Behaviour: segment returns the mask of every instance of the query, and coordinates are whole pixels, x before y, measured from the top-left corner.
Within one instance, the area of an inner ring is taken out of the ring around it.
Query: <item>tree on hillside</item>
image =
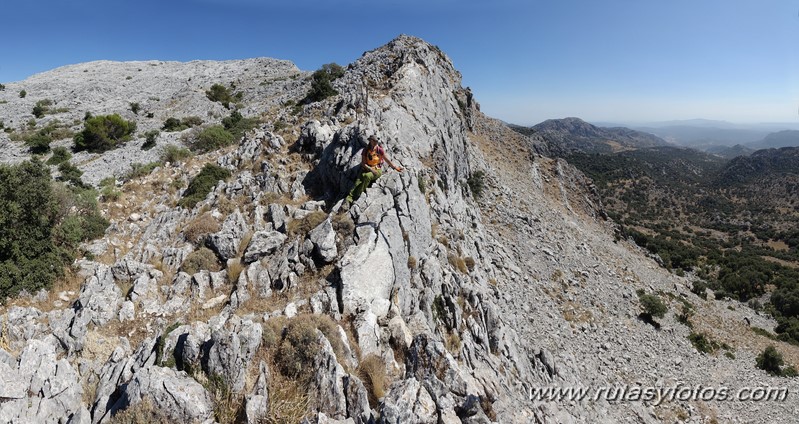
[[[87,150],[91,152],[103,152],[114,149],[124,142],[129,140],[136,128],[136,123],[132,121],[127,121],[117,114],[107,115],[89,117],[85,122],[85,126],[83,131],[75,135],[74,139],[76,151]]]

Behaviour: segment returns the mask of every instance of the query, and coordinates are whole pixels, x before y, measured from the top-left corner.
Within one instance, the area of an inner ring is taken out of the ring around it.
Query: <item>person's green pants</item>
[[[376,175],[371,172],[362,172],[356,181],[354,186],[350,192],[347,197],[347,201],[351,203],[359,198],[362,193],[371,185],[371,183],[378,179],[382,174],[381,170],[377,169]]]

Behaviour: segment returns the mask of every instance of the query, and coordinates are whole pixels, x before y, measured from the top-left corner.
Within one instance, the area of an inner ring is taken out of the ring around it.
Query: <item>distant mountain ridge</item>
[[[752,143],[746,146],[753,149],[764,149],[788,147],[794,147],[799,146],[799,130],[785,130],[769,134],[760,141],[756,143]]]
[[[784,147],[782,148],[764,149],[756,151],[748,156],[740,156],[731,160],[720,174],[718,181],[728,184],[733,183],[747,183],[755,181],[773,180],[788,175],[799,175],[799,147]]]
[[[668,142],[652,134],[623,127],[617,127],[609,128],[596,126],[575,117],[548,120],[529,128],[536,134],[544,139],[553,153],[566,154],[571,152],[600,153],[611,153],[628,150],[668,145]]]

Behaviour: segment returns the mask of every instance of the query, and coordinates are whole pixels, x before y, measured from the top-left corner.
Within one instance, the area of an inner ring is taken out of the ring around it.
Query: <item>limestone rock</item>
[[[338,253],[336,242],[336,234],[332,226],[330,219],[327,219],[311,231],[308,236],[314,247],[314,253],[325,263],[330,263],[337,257]]]
[[[248,246],[247,247],[243,258],[245,263],[251,263],[263,257],[271,254],[277,250],[286,241],[287,236],[277,231],[259,231],[254,234]]]
[[[213,404],[209,394],[199,383],[184,372],[179,372],[172,369],[154,366],[150,366],[138,370],[131,381],[125,387],[121,397],[111,408],[112,411],[117,411],[134,408],[144,400],[149,400],[153,405],[155,409],[177,422],[194,422],[209,423],[213,422]]]

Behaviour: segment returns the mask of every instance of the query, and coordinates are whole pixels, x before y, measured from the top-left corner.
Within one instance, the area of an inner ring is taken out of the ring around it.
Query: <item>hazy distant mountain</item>
[[[636,130],[649,132],[658,136],[668,141],[681,145],[700,148],[703,145],[713,145],[732,146],[738,144],[745,144],[755,142],[762,139],[771,132],[767,130],[711,127],[704,123],[702,126],[684,125],[674,125],[659,127],[635,127]]]
[[[593,125],[578,118],[569,118],[548,120],[529,128],[536,134],[545,140],[553,152],[567,153],[576,151],[590,153],[610,153],[628,150],[669,145],[666,141],[652,134],[621,127],[606,128]]]
[[[799,146],[799,130],[785,130],[769,134],[762,140],[758,142],[748,144],[747,147],[757,150],[758,149],[764,149]]]
[[[730,159],[740,156],[747,156],[756,150],[740,144],[737,144],[733,146],[709,145],[695,146],[695,148],[720,157]]]

